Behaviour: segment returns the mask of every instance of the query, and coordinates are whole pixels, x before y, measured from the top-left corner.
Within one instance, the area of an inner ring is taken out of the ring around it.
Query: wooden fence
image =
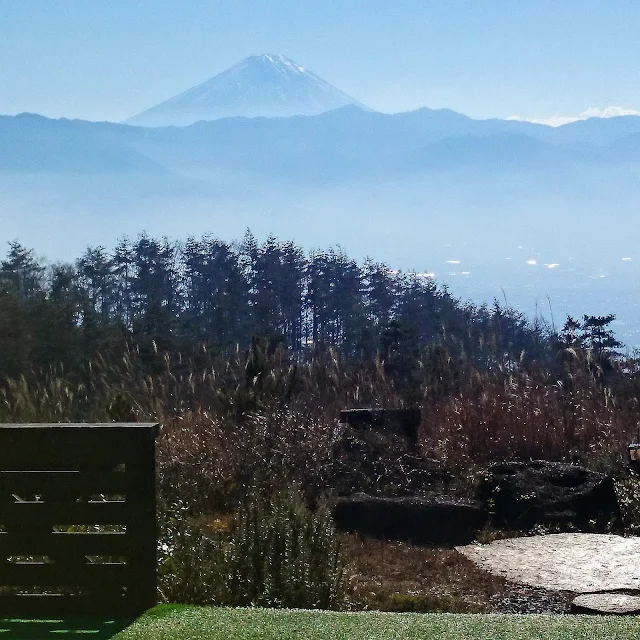
[[[0,617],[18,615],[33,616],[73,614],[137,614],[156,603],[155,441],[158,424],[66,424],[0,425]]]

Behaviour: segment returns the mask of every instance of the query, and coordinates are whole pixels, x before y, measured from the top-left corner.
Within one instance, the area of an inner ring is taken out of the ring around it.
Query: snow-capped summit
[[[214,77],[127,120],[128,124],[144,126],[185,126],[201,120],[213,120],[225,117],[247,116],[285,117],[295,115],[314,115],[348,105],[354,105],[367,109],[361,103],[283,55],[265,54],[249,57]]]

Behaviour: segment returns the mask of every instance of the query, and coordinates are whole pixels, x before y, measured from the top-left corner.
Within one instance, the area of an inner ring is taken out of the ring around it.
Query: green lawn
[[[114,640],[248,640],[256,639],[271,640],[387,640],[440,639],[463,640],[468,638],[492,640],[531,640],[576,639],[595,640],[636,639],[640,637],[640,617],[614,617],[539,615],[529,616],[495,615],[348,613],[280,610],[204,608],[172,605],[161,605],[144,615],[124,631],[114,636]]]

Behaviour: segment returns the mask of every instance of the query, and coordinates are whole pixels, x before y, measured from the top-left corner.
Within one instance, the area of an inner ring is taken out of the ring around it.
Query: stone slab
[[[640,613],[640,597],[628,594],[614,593],[595,593],[593,594],[584,594],[575,598],[572,603],[572,610],[576,613],[583,613],[606,614],[628,615]]]
[[[500,540],[484,545],[477,543],[455,548],[461,553],[485,570],[514,582],[557,591],[568,591],[581,594],[610,591],[640,591],[640,573],[637,568],[640,555],[640,538],[630,538],[607,534],[573,533],[562,533]]]

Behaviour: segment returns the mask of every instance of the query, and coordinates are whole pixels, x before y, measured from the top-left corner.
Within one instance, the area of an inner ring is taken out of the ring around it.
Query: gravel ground
[[[571,603],[575,596],[573,592],[565,592],[551,591],[540,588],[529,587],[513,583],[506,583],[505,590],[489,596],[489,605],[492,613],[516,614],[560,614],[569,613],[571,609]]]

